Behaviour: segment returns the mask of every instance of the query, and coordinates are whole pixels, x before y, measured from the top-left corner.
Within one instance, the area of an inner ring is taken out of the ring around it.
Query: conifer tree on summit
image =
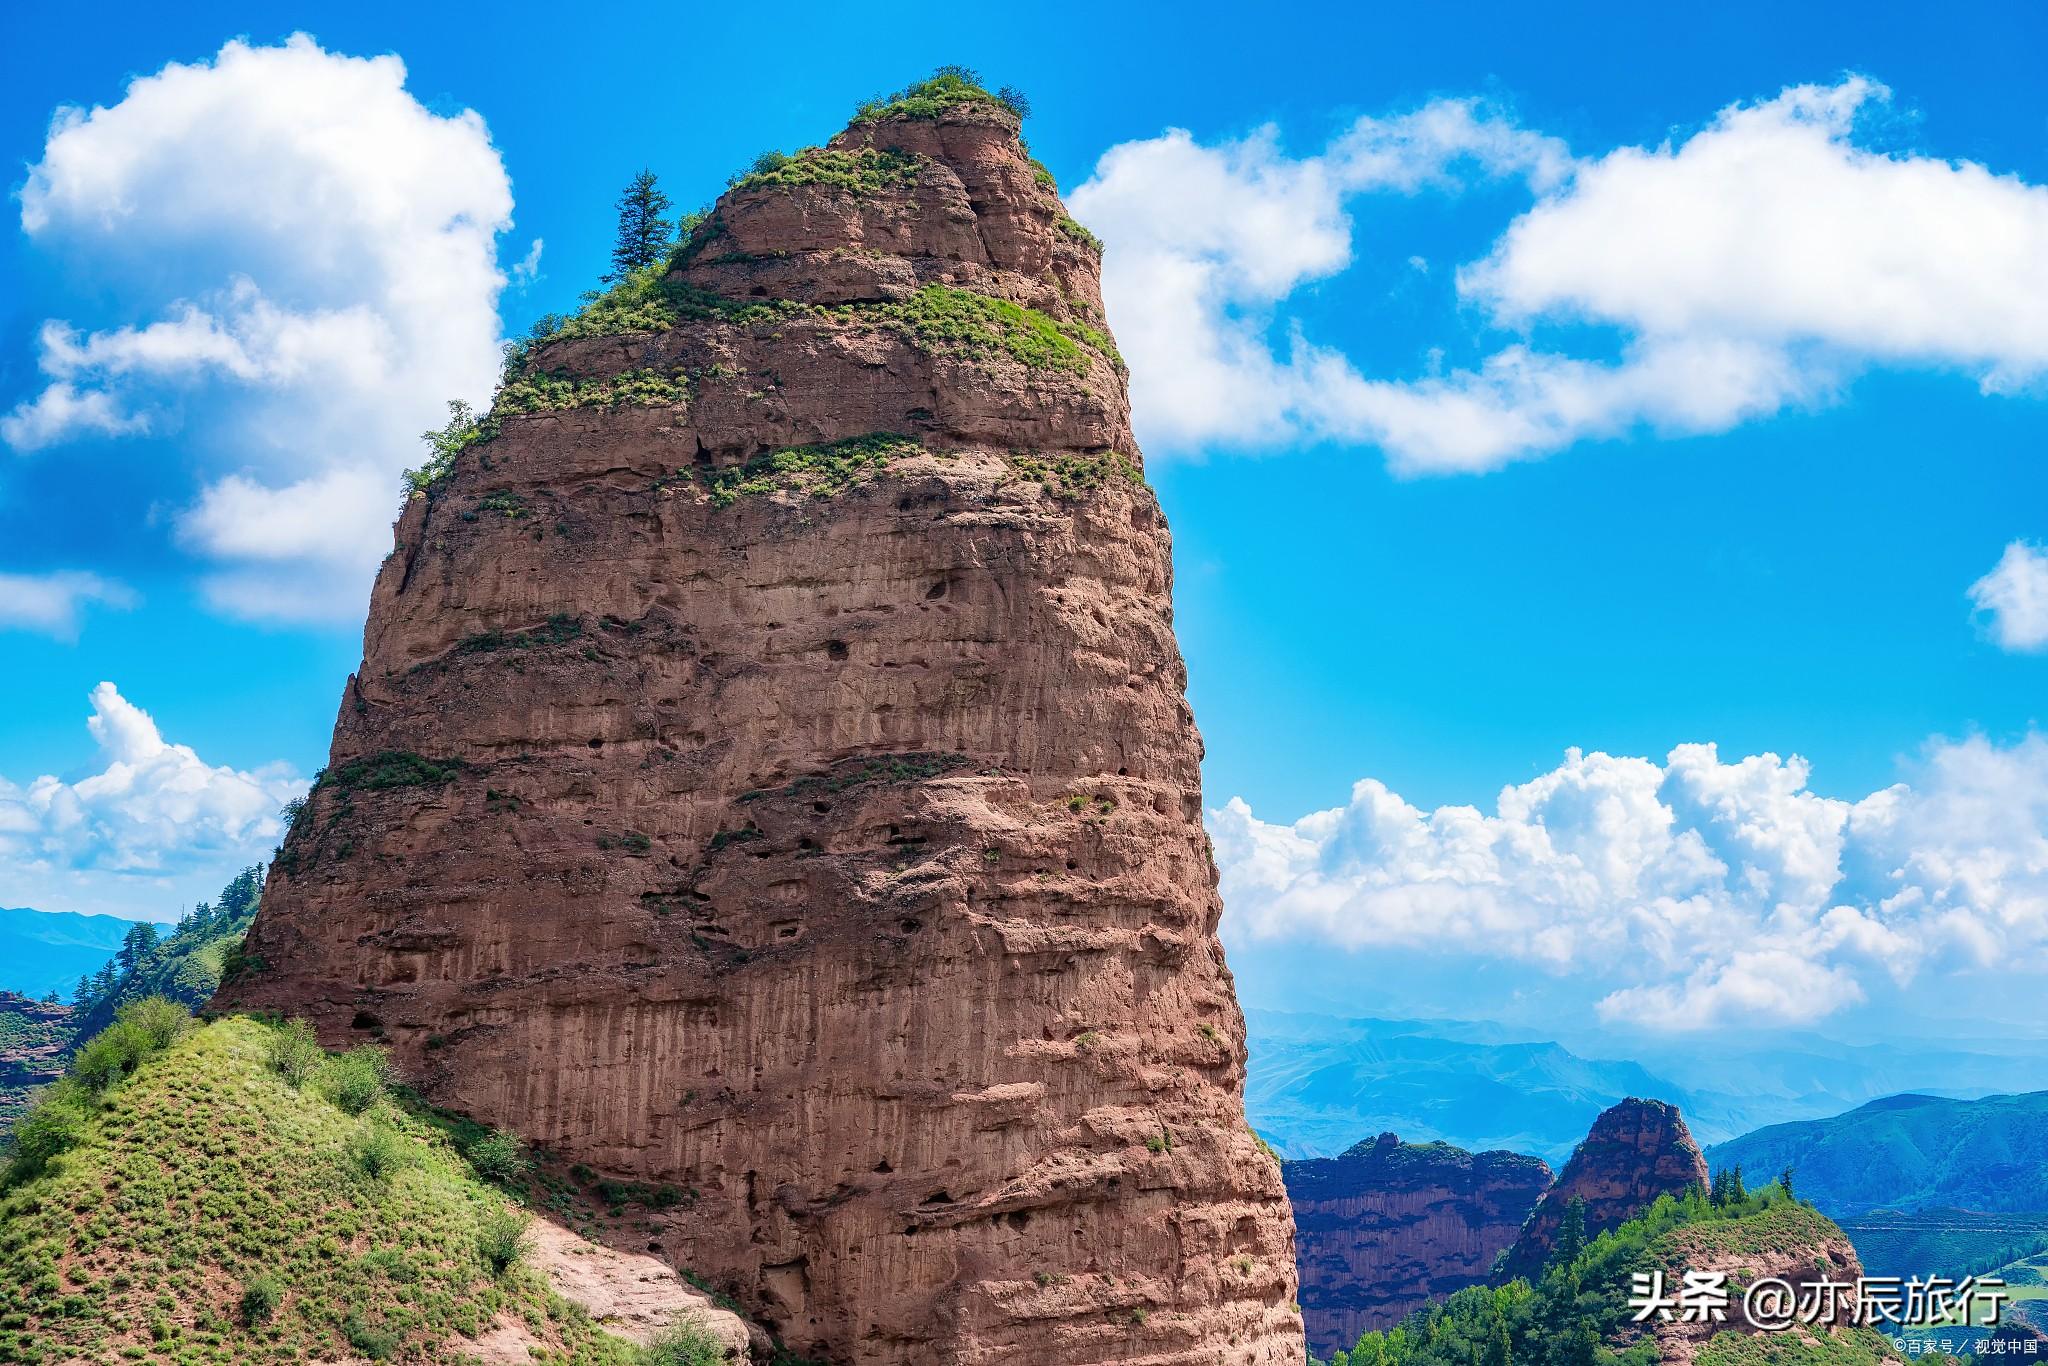
[[[616,282],[661,260],[670,245],[675,223],[666,216],[673,202],[660,190],[654,172],[642,169],[632,180],[617,201],[618,227],[611,258],[612,269],[604,278],[608,282]]]

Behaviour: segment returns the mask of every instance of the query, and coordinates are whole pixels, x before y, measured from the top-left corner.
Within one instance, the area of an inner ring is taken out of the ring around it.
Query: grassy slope
[[[464,1337],[485,1330],[498,1315],[522,1318],[551,1350],[547,1360],[623,1364],[639,1360],[632,1346],[602,1332],[527,1270],[494,1275],[477,1249],[478,1220],[507,1204],[503,1195],[477,1181],[437,1125],[385,1098],[358,1120],[310,1087],[297,1091],[266,1066],[269,1026],[239,1017],[199,1027],[110,1093],[82,1145],[57,1159],[51,1170],[0,1198],[0,1362],[156,1360],[183,1363],[306,1361],[374,1356],[379,1335],[396,1335],[391,1361],[461,1361]],[[399,1132],[405,1160],[386,1177],[367,1176],[349,1146],[371,1124]],[[270,1322],[246,1327],[238,1310],[247,1284],[267,1273],[283,1295]]]

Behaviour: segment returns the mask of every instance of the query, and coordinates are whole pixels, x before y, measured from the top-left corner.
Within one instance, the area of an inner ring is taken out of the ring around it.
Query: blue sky
[[[495,236],[495,266],[510,278],[487,321],[510,330],[573,301],[601,270],[617,186],[644,163],[686,205],[708,200],[756,152],[824,140],[860,99],[956,61],[1030,93],[1032,146],[1104,237],[1113,271],[1183,258],[1250,281],[1204,315],[1222,337],[1253,337],[1273,363],[1237,367],[1243,421],[1178,417],[1175,355],[1132,345],[1156,300],[1127,280],[1110,316],[1138,373],[1138,428],[1176,537],[1178,622],[1207,749],[1207,803],[1247,807],[1217,830],[1231,899],[1230,950],[1250,996],[1407,1013],[1640,1026],[1655,1016],[1855,1026],[1949,1012],[2027,1028],[2018,972],[2041,965],[2048,903],[2040,771],[2030,745],[2048,672],[2031,631],[2027,544],[2048,541],[2047,414],[2034,338],[2009,304],[2041,276],[1951,282],[1945,254],[1975,262],[1987,214],[2030,231],[2048,174],[2048,18],[2037,6],[1859,6],[1641,7],[1428,6],[1009,10],[820,7],[789,23],[633,6],[571,28],[558,9],[504,4],[464,17],[413,6],[149,7],[85,18],[17,6],[0,19],[0,47],[32,54],[0,93],[0,132],[17,192],[30,183],[60,106],[118,105],[129,79],[303,31],[336,58],[397,54],[421,129],[474,109],[510,183],[509,229]],[[293,445],[341,451],[376,395],[336,412],[274,394],[255,407],[229,371],[125,389],[139,371],[107,378],[148,432],[77,431],[0,450],[0,574],[58,587],[58,604],[0,631],[0,776],[25,794],[43,774],[72,786],[110,764],[85,722],[103,680],[102,731],[135,736],[140,707],[164,740],[242,776],[199,839],[167,801],[80,838],[37,818],[36,848],[0,843],[0,903],[166,916],[267,845],[257,812],[321,764],[342,681],[359,656],[361,581],[192,519],[204,492],[238,476],[283,481]],[[1684,147],[1732,106],[1761,107],[1804,85],[1856,106],[1827,140],[1849,194],[1872,165],[1977,165],[1988,174],[1889,236],[1812,256],[1842,277],[1788,325],[1745,256],[1627,264],[1625,253],[1687,232],[1683,192],[1718,193],[1707,172],[1654,196],[1677,216],[1603,243],[1595,191],[1618,148]],[[294,278],[287,237],[207,232],[203,213],[66,201],[60,175],[48,224],[0,232],[0,408],[20,412],[53,382],[49,318],[94,336],[160,321],[246,272],[277,302],[344,308],[347,271]],[[1368,398],[1334,417],[1294,338],[1372,384],[1468,374],[1517,345],[1617,375],[1673,309],[1690,310],[1678,341],[1763,338],[1772,396],[1730,415],[1674,419],[1670,390],[1460,474],[1388,429]],[[1555,868],[1490,870],[1475,888],[1426,813],[1466,804],[1497,820],[1499,791],[1569,770],[1569,749],[1645,760],[1656,769],[1572,776],[1581,806],[1529,818],[1584,862],[1636,860],[1593,891],[1555,892]],[[1422,180],[1333,170],[1348,134],[1412,159],[1419,113],[1461,109],[1482,131],[1430,161]],[[1212,172],[1278,191],[1271,231],[1183,241],[1198,176]],[[1621,852],[1639,787],[1720,862],[1703,883],[1678,854]],[[1448,951],[1405,923],[1415,888],[1458,890],[1449,923],[1502,947]],[[1773,961],[1686,967],[1688,934],[1776,935]],[[1811,763],[1798,782],[1718,797],[1736,760],[1767,753]],[[1924,328],[1870,326],[1861,301],[1919,276]],[[1494,255],[1538,204],[1557,206],[1551,254]],[[1605,250],[1634,293],[1614,302],[1558,258]],[[1674,746],[1715,744],[1720,762],[1679,809]],[[321,576],[321,607],[279,611],[259,580]],[[1817,820],[1843,848],[1821,878],[1791,850]],[[1368,778],[1423,817],[1362,816],[1352,786]],[[1982,306],[1986,352],[1930,336]],[[1966,812],[1987,799],[2013,820],[1980,848]],[[1969,595],[2020,544],[1998,611]],[[1903,781],[1918,802],[1904,815],[1855,805]],[[205,170],[206,147],[152,141],[149,152]],[[491,198],[490,165],[445,179]],[[1858,75],[1890,93],[1841,98]],[[1468,269],[1501,260],[1492,293]],[[1360,978],[1404,980],[1361,1000]],[[1945,984],[1948,1008],[1910,1006]]]

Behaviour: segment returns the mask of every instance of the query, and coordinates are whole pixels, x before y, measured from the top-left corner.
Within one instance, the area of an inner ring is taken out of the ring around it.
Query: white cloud
[[[112,395],[100,390],[81,391],[62,380],[49,384],[32,399],[24,400],[0,419],[0,439],[18,451],[31,451],[84,434],[120,436],[142,433],[149,428],[146,418],[121,412]]]
[[[1376,443],[1404,474],[1481,470],[1644,425],[1670,433],[1716,432],[1794,405],[1824,403],[1873,364],[1962,370],[1991,393],[2036,386],[2048,367],[2048,189],[1962,161],[1875,152],[1857,142],[1858,121],[1889,98],[1882,85],[1853,76],[1832,87],[1797,86],[1759,104],[1730,106],[1687,139],[1574,159],[1564,147],[1464,101],[1438,101],[1400,119],[1366,120],[1314,156],[1288,158],[1272,131],[1207,148],[1182,131],[1112,149],[1073,196],[1074,212],[1109,242],[1104,287],[1131,366],[1140,434],[1167,449],[1211,441],[1264,446],[1315,436]],[[1360,194],[1454,189],[1473,175],[1523,180],[1536,198],[1457,279],[1460,299],[1494,339],[1478,363],[1413,380],[1365,376],[1348,357],[1287,327],[1284,303],[1301,286],[1339,274],[1352,262],[1349,205]],[[1530,330],[1549,323],[1592,324],[1608,333],[1601,355],[1581,356],[1535,347]]]
[[[39,575],[0,573],[0,628],[23,628],[67,640],[76,639],[80,609],[89,603],[118,608],[132,607],[136,596],[125,586],[87,572],[61,571]]]
[[[1210,813],[1231,935],[1248,940],[1315,940],[1348,948],[1419,948],[1465,959],[1511,961],[1596,983],[1602,1018],[1666,1029],[1811,1022],[1864,999],[1872,982],[1902,984],[1943,965],[2033,974],[2048,966],[2048,738],[2033,736],[2006,748],[1978,739],[1933,744],[1912,779],[1851,804],[1810,792],[1805,761],[1764,754],[1724,764],[1712,745],[1681,745],[1663,762],[1570,751],[1558,769],[1501,792],[1493,815],[1465,806],[1421,812],[1370,778],[1355,785],[1349,804],[1282,826],[1261,821],[1239,798]]]
[[[1971,585],[1968,594],[1978,611],[1989,614],[1989,634],[2002,649],[2026,653],[2048,649],[2048,550],[2019,541],[2010,542],[1994,569]]]
[[[123,697],[110,681],[94,687],[87,727],[100,752],[98,770],[72,782],[48,774],[20,784],[0,777],[0,878],[15,899],[47,909],[124,910],[129,914],[173,916],[178,907],[157,903],[162,889],[193,880],[202,888],[247,862],[258,860],[283,833],[277,812],[284,802],[305,792],[308,784],[280,762],[250,772],[205,763],[190,746],[166,742],[150,716]]]
[[[344,618],[360,613],[370,573],[387,548],[401,469],[418,461],[418,432],[438,424],[448,398],[487,396],[498,364],[496,235],[511,222],[510,182],[478,114],[436,115],[405,91],[406,69],[396,56],[361,59],[330,53],[302,34],[275,48],[229,42],[211,62],[171,66],[135,81],[113,107],[60,110],[20,196],[23,228],[45,249],[71,256],[146,322],[91,329],[52,319],[41,329],[39,355],[48,385],[0,421],[0,437],[23,452],[75,437],[180,434],[199,489],[179,527],[181,543],[215,567],[207,585],[217,604],[253,615]],[[538,241],[524,267],[538,268]]]

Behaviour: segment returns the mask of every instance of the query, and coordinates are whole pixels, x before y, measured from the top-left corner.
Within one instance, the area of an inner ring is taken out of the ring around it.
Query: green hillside
[[[210,999],[255,916],[264,881],[263,869],[252,866],[239,872],[212,903],[201,902],[162,935],[153,924],[137,924],[101,971],[81,982],[75,999],[77,1038],[88,1039],[107,1026],[123,1003],[156,995],[198,1009]]]
[[[1879,1208],[1910,1212],[1934,1207],[1993,1212],[2048,1212],[2048,1091],[1960,1100],[1914,1095],[1891,1096],[1829,1119],[1774,1125],[1707,1149],[1709,1164],[1716,1169],[1738,1165],[1755,1172],[1794,1169],[1799,1192],[1834,1217],[1858,1216]]]
[[[453,1363],[494,1320],[522,1319],[552,1362],[642,1363],[647,1355],[599,1329],[521,1262],[524,1215],[463,1159],[445,1127],[383,1087],[380,1057],[370,1050],[328,1059],[303,1031],[235,1017],[200,1027],[165,1002],[141,1002],[78,1054],[70,1075],[20,1127],[0,1200],[0,1362],[146,1361],[205,1363],[361,1360]]]
[[[1820,1212],[1775,1185],[1753,1194],[1727,1188],[1719,1201],[1697,1190],[1682,1198],[1662,1197],[1643,1215],[1571,1252],[1581,1235],[1564,1232],[1558,1253],[1535,1285],[1519,1279],[1502,1286],[1465,1289],[1384,1331],[1365,1333],[1349,1352],[1337,1352],[1326,1366],[1655,1366],[1657,1343],[1632,1324],[1627,1301],[1632,1273],[1658,1267],[1672,1273],[1704,1255],[1734,1253],[1782,1254],[1817,1247],[1840,1234]],[[1708,1340],[1695,1357],[1697,1366],[1868,1366],[1900,1359],[1883,1336],[1867,1328],[1835,1327],[1808,1342],[1788,1334],[1751,1335],[1725,1331]]]
[[[1910,1212],[1881,1209],[1838,1220],[1869,1274],[1906,1277],[1942,1274],[1954,1277],[1988,1273],[1994,1268],[2048,1248],[2048,1214],[1987,1213],[1933,1207]]]
[[[107,1027],[124,1004],[157,996],[197,1010],[208,1003],[254,918],[263,883],[263,869],[251,866],[236,874],[213,903],[201,902],[164,933],[155,923],[132,922],[98,970],[81,977],[68,1013],[0,993],[0,1140],[4,1140],[39,1088],[51,1079],[53,1062],[59,1069],[77,1043],[91,1038]]]

